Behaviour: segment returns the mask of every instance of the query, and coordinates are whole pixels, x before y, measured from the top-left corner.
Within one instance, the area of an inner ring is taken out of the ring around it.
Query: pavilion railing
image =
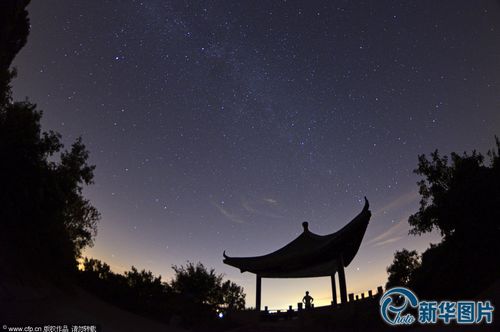
[[[379,298],[383,293],[383,287],[379,286],[376,290],[369,290],[357,293],[348,293],[348,303],[363,301],[365,300]],[[302,310],[306,310],[303,305],[304,304],[299,302],[295,308],[291,305],[287,308],[275,308],[269,309],[268,306],[265,306],[263,312],[264,314],[273,315],[281,315],[290,314],[302,311]],[[322,306],[317,308],[324,308],[333,306],[334,302],[332,301],[330,306]],[[344,306],[340,302],[337,306],[338,307]],[[313,303],[311,309],[315,308]]]

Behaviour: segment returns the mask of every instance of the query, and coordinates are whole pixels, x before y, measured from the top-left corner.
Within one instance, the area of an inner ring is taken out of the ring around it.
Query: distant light
[[[224,316],[224,315],[221,311],[219,314],[218,312],[218,316],[221,320]]]

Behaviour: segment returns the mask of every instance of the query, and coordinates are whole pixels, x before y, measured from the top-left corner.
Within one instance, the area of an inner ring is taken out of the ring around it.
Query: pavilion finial
[[[308,227],[308,223],[309,222],[305,221],[302,223],[303,229],[304,227],[304,232],[309,231]]]
[[[364,210],[368,210],[369,208],[369,203],[366,197],[367,196],[364,196],[364,200],[365,202],[363,210],[364,208]]]

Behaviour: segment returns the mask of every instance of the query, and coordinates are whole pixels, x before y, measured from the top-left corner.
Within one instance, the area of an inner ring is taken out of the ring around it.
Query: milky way
[[[346,271],[348,292],[363,291],[385,283],[386,269],[396,249],[406,248],[422,250],[439,236],[409,238],[406,218],[418,209],[417,176],[413,174],[418,155],[438,149],[444,153],[493,147],[494,134],[500,134],[500,5],[492,1],[359,1],[298,2],[288,1],[223,1],[196,3],[177,1],[33,1],[29,8],[32,28],[28,43],[15,61],[19,74],[14,85],[16,99],[27,96],[44,110],[44,128],[61,132],[67,144],[81,135],[97,168],[95,182],[85,193],[102,214],[96,246],[86,252],[109,263],[119,273],[133,265],[151,270],[168,280],[172,274],[171,265],[200,260],[246,288],[249,306],[253,304],[254,278],[222,264],[222,251],[241,256],[264,254],[280,247],[301,233],[301,222],[307,219],[313,232],[324,234],[336,231],[361,210],[364,195],[370,200],[373,216],[358,255]],[[277,282],[263,281],[263,305],[282,307],[296,302],[307,288],[319,300],[329,304],[329,279]]]

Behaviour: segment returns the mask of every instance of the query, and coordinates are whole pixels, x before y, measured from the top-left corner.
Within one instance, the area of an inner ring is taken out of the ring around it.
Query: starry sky
[[[407,217],[418,210],[417,176],[411,172],[417,165],[417,155],[438,149],[444,153],[477,149],[483,152],[494,145],[494,134],[500,134],[500,3],[496,1],[247,1],[47,0],[34,2],[29,6],[32,28],[28,43],[15,60],[19,76],[14,82],[14,97],[21,100],[27,96],[44,111],[43,127],[61,132],[67,146],[80,135],[91,152],[90,161],[96,165],[95,183],[84,192],[102,214],[95,246],[84,253],[107,262],[118,273],[129,269],[131,265],[148,269],[167,280],[173,276],[171,266],[200,261],[246,288],[248,306],[254,306],[255,276],[222,264],[222,250],[235,257],[265,254],[280,248],[302,232],[301,222],[307,220],[311,231],[324,235],[338,230],[361,210],[365,194],[374,213],[357,256],[346,270],[348,292],[360,293],[384,284],[394,251],[404,247],[421,251],[440,238],[437,233],[419,237],[408,236]],[[311,279],[263,280],[263,304],[275,309],[298,303],[307,289],[320,305],[331,302],[330,278]]]

